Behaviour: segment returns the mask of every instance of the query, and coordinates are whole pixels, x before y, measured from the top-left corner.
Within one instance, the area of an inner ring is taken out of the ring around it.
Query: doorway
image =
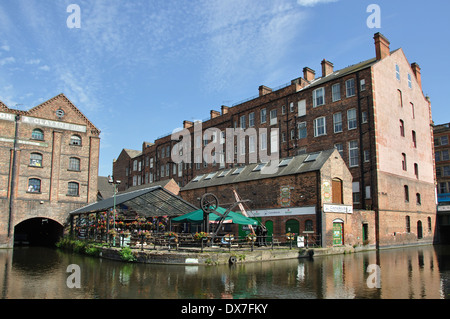
[[[341,222],[333,222],[333,245],[336,246],[343,245],[343,223]]]

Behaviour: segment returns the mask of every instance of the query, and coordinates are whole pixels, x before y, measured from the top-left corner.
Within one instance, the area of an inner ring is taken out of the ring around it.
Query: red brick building
[[[324,247],[334,245],[375,245],[375,226],[374,211],[354,211],[352,205],[352,177],[347,167],[336,148],[315,153],[299,155],[285,159],[278,164],[278,169],[272,173],[264,173],[265,164],[253,164],[215,171],[197,176],[181,190],[180,195],[190,203],[199,206],[199,198],[206,193],[211,193],[217,196],[221,207],[228,208],[236,201],[234,191],[243,199],[249,200],[244,205],[249,216],[258,218],[268,231],[268,235],[285,242],[285,233],[293,233],[304,237],[308,236],[314,243]],[[333,235],[336,228],[338,233]],[[237,206],[235,210],[240,211]]]
[[[449,142],[450,138],[450,123],[438,125],[434,125],[434,138],[435,160],[436,169],[437,189],[438,211],[439,223],[439,234],[441,242],[450,242],[450,153],[450,146]]]
[[[292,80],[288,85],[275,89],[260,85],[258,96],[231,106],[222,106],[220,111],[210,110],[210,119],[200,123],[184,121],[183,126],[191,135],[191,148],[182,150],[188,160],[183,163],[176,163],[171,156],[182,151],[173,146],[179,144],[179,137],[166,136],[156,140],[154,144],[144,143],[142,154],[134,158],[136,170],[129,172],[128,180],[145,183],[173,177],[182,188],[195,177],[218,169],[236,167],[240,155],[244,154],[244,163],[252,163],[252,149],[261,152],[273,151],[281,158],[325,150],[333,147],[337,148],[353,177],[352,187],[354,208],[375,211],[377,245],[384,246],[423,243],[434,241],[436,214],[433,145],[433,134],[431,124],[431,106],[429,100],[422,92],[421,71],[417,63],[409,63],[402,49],[391,50],[389,41],[377,32],[374,36],[375,57],[339,70],[334,70],[334,65],[325,59],[321,61],[321,74],[308,67],[303,68],[303,76]],[[205,149],[210,142],[221,140],[228,128],[256,129],[259,134],[255,140],[247,137],[244,151],[235,141],[233,152],[216,152],[216,161],[209,161],[197,155],[196,148]],[[115,175],[125,171],[125,166],[116,164],[113,169]],[[219,130],[214,135],[204,137],[206,130],[212,128]],[[195,130],[201,125],[200,136]],[[265,128],[267,133],[260,133]],[[277,135],[273,129],[278,129]]]
[[[100,132],[65,95],[61,94],[27,111],[10,109],[0,102],[0,206],[2,213],[0,217],[0,247],[12,247],[14,240],[26,242],[43,239],[38,237],[30,238],[40,232],[52,232],[54,238],[61,234],[69,212],[88,203],[95,202],[97,198],[98,165],[100,138]]]

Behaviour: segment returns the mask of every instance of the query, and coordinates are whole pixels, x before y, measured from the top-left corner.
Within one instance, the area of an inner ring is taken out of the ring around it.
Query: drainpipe
[[[18,135],[20,115],[16,115],[15,120],[15,132],[13,150],[12,167],[11,171],[10,194],[9,202],[8,223],[8,230],[7,234],[9,239],[13,233],[13,214],[15,206],[15,200],[14,202],[15,195],[16,181],[17,167],[16,169],[17,163],[17,151],[19,150],[18,143]]]
[[[360,85],[359,73],[356,73],[356,81],[355,85],[357,94],[358,112],[359,135],[360,169],[360,187],[361,201],[362,209],[366,209],[365,192],[365,184],[364,161],[364,150],[362,126],[362,115],[360,95],[360,89],[359,85]]]

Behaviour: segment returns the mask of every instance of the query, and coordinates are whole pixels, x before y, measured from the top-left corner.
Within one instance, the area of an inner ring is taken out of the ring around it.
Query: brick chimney
[[[218,111],[212,110],[210,112],[210,118],[213,119],[221,115],[222,114]]]
[[[187,129],[188,128],[193,127],[194,123],[191,121],[185,120],[183,123],[183,128]]]
[[[222,115],[227,114],[229,109],[229,107],[224,105],[221,106],[221,111]]]
[[[380,60],[388,56],[390,56],[390,43],[387,38],[382,35],[382,34],[378,32],[374,35],[376,54],[376,60]]]
[[[419,85],[420,89],[422,89],[421,78],[421,70],[418,64],[416,63],[412,63],[411,66],[413,72],[416,78]]]
[[[272,89],[266,86],[262,85],[259,88],[259,95],[260,97],[264,95],[268,94],[272,92]]]
[[[333,73],[333,63],[330,62],[324,59],[323,59],[321,63],[322,67],[322,77],[324,77],[332,73]]]
[[[303,68],[303,77],[306,81],[310,82],[315,79],[315,71],[307,67]]]

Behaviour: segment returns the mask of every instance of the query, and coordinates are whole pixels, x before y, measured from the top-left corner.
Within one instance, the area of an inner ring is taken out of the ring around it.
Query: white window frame
[[[332,102],[335,102],[341,100],[340,83],[337,83],[332,86]]]
[[[359,149],[357,140],[353,140],[348,142],[349,146],[349,167],[358,167],[359,165]]]
[[[355,96],[356,94],[355,79],[353,78],[351,79],[350,79],[345,82],[346,90],[346,96],[347,98]]]
[[[274,109],[270,110],[270,125],[273,125],[277,124],[277,109]]]
[[[255,114],[256,113],[252,112],[249,115],[249,127],[254,127],[255,125]]]
[[[298,139],[302,139],[307,138],[307,122],[302,122],[298,123]],[[302,131],[303,132],[305,133],[303,137],[302,135]]]
[[[338,133],[343,132],[342,114],[343,113],[339,112],[333,114],[333,123],[334,133]],[[338,115],[341,118],[337,118]]]
[[[299,118],[301,116],[305,116],[306,114],[306,100],[301,100],[297,102],[298,106],[298,114]]]
[[[357,128],[357,122],[356,109],[355,108],[347,110],[347,120],[348,130],[352,130]],[[355,114],[352,114],[353,113]]]
[[[395,64],[395,66],[396,78],[399,82],[401,78],[400,77],[400,69],[398,64]]]
[[[322,117],[321,117],[314,119],[314,137],[317,137],[326,135],[326,117],[324,116]],[[323,123],[319,123],[322,121],[323,121]]]
[[[325,104],[325,89],[322,87],[313,91],[313,106],[314,108]],[[319,93],[320,91],[320,95]]]
[[[261,108],[260,115],[260,123],[266,123],[267,119],[267,112],[266,108],[262,109]]]

